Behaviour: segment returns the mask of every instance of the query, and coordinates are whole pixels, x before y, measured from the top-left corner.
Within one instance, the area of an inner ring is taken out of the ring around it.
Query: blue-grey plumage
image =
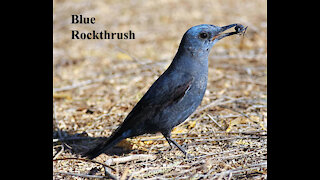
[[[108,139],[84,155],[91,159],[99,155],[123,139],[130,137],[138,136],[147,133],[154,133],[161,132],[164,136],[171,146],[171,142],[175,145],[186,155],[186,151],[177,143],[171,137],[171,132],[173,128],[186,120],[196,109],[200,104],[203,98],[207,86],[208,72],[208,56],[213,45],[223,38],[235,34],[243,32],[243,26],[238,24],[233,24],[221,27],[213,25],[203,24],[191,28],[187,30],[182,39],[177,52],[172,62],[168,68],[153,84],[128,115],[123,122]],[[222,33],[226,30],[236,26],[236,32]]]

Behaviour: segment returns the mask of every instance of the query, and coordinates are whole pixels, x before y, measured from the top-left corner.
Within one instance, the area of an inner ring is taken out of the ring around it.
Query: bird
[[[186,120],[196,109],[200,104],[204,96],[206,90],[208,77],[208,58],[211,48],[220,40],[231,35],[244,33],[246,29],[242,24],[231,24],[223,27],[209,24],[201,24],[190,28],[185,32],[183,36],[176,54],[168,68],[164,72],[151,86],[141,99],[138,102],[124,120],[122,124],[105,140],[94,148],[84,153],[84,156],[90,159],[95,158],[121,141],[126,138],[134,137],[145,134],[154,134],[160,132],[165,138],[172,150],[172,144],[176,146],[186,157],[187,153],[171,136],[171,132],[173,128]],[[224,33],[227,29],[235,27],[235,31]]]

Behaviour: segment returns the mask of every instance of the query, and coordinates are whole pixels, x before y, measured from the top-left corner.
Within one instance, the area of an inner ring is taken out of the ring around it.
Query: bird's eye
[[[200,38],[205,39],[209,36],[208,35],[207,33],[200,33],[199,37],[200,35]]]

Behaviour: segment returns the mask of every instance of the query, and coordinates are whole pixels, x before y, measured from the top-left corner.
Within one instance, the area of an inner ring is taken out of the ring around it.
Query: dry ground
[[[187,150],[190,156],[187,160],[177,148],[171,149],[161,134],[141,136],[125,140],[109,152],[94,159],[95,161],[109,164],[115,170],[107,169],[113,176],[120,179],[267,179],[267,165],[267,60],[267,26],[266,1],[232,0],[173,1],[169,0],[151,1],[141,1],[137,0],[123,1],[55,0],[53,12],[54,16],[53,83],[54,110],[53,125],[53,179],[71,179],[102,178],[106,175],[103,166],[95,162],[66,158],[79,158],[81,154],[109,135],[120,124],[136,103],[170,63],[175,54],[180,41],[185,31],[192,26],[205,23],[222,26],[234,23],[240,23],[248,26],[245,36],[235,36],[226,38],[216,44],[209,57],[209,74],[207,91],[201,104],[195,113],[173,131],[173,138]],[[74,29],[86,32],[105,29],[111,32],[126,32],[130,30],[136,34],[136,40],[71,40],[71,33]],[[92,25],[71,25],[71,14],[79,14],[96,18],[96,23]]]

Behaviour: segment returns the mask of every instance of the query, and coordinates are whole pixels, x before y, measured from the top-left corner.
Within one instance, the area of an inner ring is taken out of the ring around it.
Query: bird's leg
[[[170,141],[176,146],[177,146],[180,151],[183,152],[186,157],[187,155],[187,153],[177,142],[170,138]]]
[[[163,133],[164,136],[168,142],[171,148],[172,148],[171,143],[172,143],[177,147],[178,147],[179,150],[184,153],[184,154],[187,158],[187,152],[175,141],[171,138],[171,134],[169,133]]]
[[[167,141],[170,146],[170,150],[174,149],[173,148],[171,144],[171,141],[166,137],[165,137]]]

